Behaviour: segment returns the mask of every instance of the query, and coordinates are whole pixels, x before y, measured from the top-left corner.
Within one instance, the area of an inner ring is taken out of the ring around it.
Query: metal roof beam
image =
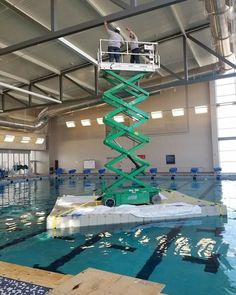
[[[25,85],[31,84],[30,83],[30,81],[21,77],[15,75],[7,72],[5,71],[0,70],[0,75],[5,77],[8,78],[9,78],[22,83]]]
[[[118,6],[123,9],[125,9],[129,8],[129,5],[123,1],[121,0],[110,0],[110,1]]]
[[[45,29],[46,32],[55,32],[57,23],[56,16],[57,3],[55,2],[58,0],[51,0],[51,21],[53,24],[51,23],[51,28],[46,25],[35,19],[29,15],[24,11],[6,0],[2,0],[4,5],[6,6],[28,20],[35,23],[36,25],[40,26]],[[82,57],[91,63],[97,65],[97,61],[92,57],[88,54],[86,53],[80,48],[64,38],[59,38],[59,40],[63,45],[72,50],[75,51]],[[44,64],[41,62],[37,62],[37,59],[34,58],[34,60],[31,56],[21,53],[22,57],[27,56],[30,61],[35,63],[54,72],[58,74],[60,74],[60,70],[50,70],[54,68],[53,67],[44,63]],[[34,62],[35,59],[36,62]]]
[[[162,69],[171,75],[175,77],[179,80],[183,80],[179,75],[175,73],[165,66],[161,64],[160,65],[161,70]]]
[[[64,77],[72,83],[74,84],[83,90],[91,95],[95,95],[95,92],[93,91],[89,88],[84,86],[83,83],[82,83],[78,80],[75,78],[71,77],[67,75],[64,75]]]
[[[51,20],[51,31],[55,31],[57,26],[57,21],[56,17],[57,9],[57,0],[51,0],[50,3]]]
[[[236,64],[235,64],[231,62],[227,59],[221,55],[204,44],[189,34],[187,34],[187,38],[188,38],[195,43],[210,53],[215,56],[221,61],[227,64],[231,67],[235,69],[236,69]]]
[[[173,87],[188,85],[199,83],[206,82],[214,80],[222,79],[227,78],[236,77],[236,73],[222,74],[213,74],[211,73],[209,74],[197,77],[194,76],[194,77],[189,78],[189,80],[174,81],[172,82],[148,87],[145,89],[147,90],[154,93],[155,92]]]
[[[5,48],[0,49],[0,56],[14,52],[20,50],[33,46],[43,43],[51,41],[65,36],[81,32],[103,25],[105,20],[108,22],[112,22],[124,19],[130,17],[145,13],[168,6],[182,2],[187,0],[157,0],[155,1],[149,2],[145,4],[136,6],[137,7],[131,7],[125,10],[110,14],[105,17],[99,17],[95,19],[79,24],[53,32],[50,32],[44,35],[9,46]]]
[[[19,103],[25,106],[28,106],[28,104],[13,96],[8,93],[4,94],[7,96],[18,103]]]
[[[33,88],[37,89],[38,90],[44,94],[46,95],[50,95],[48,94],[50,93],[42,89],[37,85],[33,84],[31,84]],[[55,99],[57,99],[57,98],[53,96],[50,94],[51,97]]]
[[[38,58],[36,58],[30,55],[24,53],[20,51],[17,51],[13,53],[21,58],[26,60],[41,67],[50,71],[51,72],[58,74],[60,74],[60,70],[49,64],[48,63],[48,62],[43,61]],[[4,43],[0,41],[0,47],[5,48],[9,46]],[[18,81],[20,81],[19,79]]]
[[[172,14],[173,14],[176,21],[181,31],[185,37],[186,38],[186,32],[180,17],[177,11],[176,7],[172,6],[171,7]],[[197,55],[191,43],[188,39],[186,39],[189,49],[190,49],[199,67],[200,65],[201,67],[201,64]]]

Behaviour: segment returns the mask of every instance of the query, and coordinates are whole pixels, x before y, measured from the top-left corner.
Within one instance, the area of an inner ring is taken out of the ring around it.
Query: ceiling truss
[[[123,10],[105,16],[102,12],[96,19],[63,29],[57,30],[57,0],[50,0],[51,6],[51,27],[47,28],[46,26],[25,13],[7,0],[2,0],[3,4],[31,21],[36,23],[45,29],[46,33],[42,36],[21,42],[17,44],[7,46],[3,44],[4,48],[0,48],[0,56],[11,53],[17,54],[19,56],[52,72],[51,74],[30,81],[26,81],[19,77],[12,75],[14,80],[21,82],[17,87],[23,87],[27,86],[30,92],[34,88],[43,93],[49,95],[49,92],[44,90],[40,84],[41,82],[58,77],[58,89],[59,99],[63,101],[64,92],[63,91],[63,82],[66,79],[89,94],[95,97],[99,95],[97,61],[90,56],[78,47],[77,53],[84,58],[87,62],[61,71],[50,65],[44,63],[38,59],[29,55],[23,54],[20,50],[57,39],[65,46],[73,50],[73,45],[68,44],[69,41],[63,37],[85,31],[103,25],[104,20],[112,23],[130,17],[168,6],[171,6],[172,11],[180,28],[180,32],[156,41],[160,43],[176,38],[183,37],[183,59],[184,73],[180,74],[174,72],[162,64],[161,68],[172,76],[178,80],[157,87],[159,90],[164,88],[187,84],[207,81],[203,79],[216,79],[228,77],[226,75],[213,75],[206,78],[200,77],[190,78],[188,72],[188,67],[187,46],[190,48],[197,63],[200,65],[198,58],[191,44],[193,42],[236,70],[236,65],[219,54],[192,36],[194,32],[208,28],[210,24],[206,24],[186,31],[175,8],[171,5],[186,1],[187,0],[158,0],[146,3],[147,4],[137,5],[136,0],[130,0],[129,4],[123,1],[109,0],[118,6]],[[28,102],[21,101],[10,94],[11,89],[4,89],[1,95],[2,109],[4,112],[22,109],[50,105],[47,103],[38,105],[32,103],[32,96],[28,94]],[[87,85],[83,82],[69,75],[73,72],[92,65],[94,65],[94,72],[95,78],[94,87]],[[5,101],[7,95],[24,106],[7,110]],[[10,77],[11,73],[5,73],[6,77]],[[86,0],[91,4],[91,0]],[[0,74],[4,74],[1,70]],[[51,93],[51,97],[55,98]],[[235,76],[234,72],[232,75]]]

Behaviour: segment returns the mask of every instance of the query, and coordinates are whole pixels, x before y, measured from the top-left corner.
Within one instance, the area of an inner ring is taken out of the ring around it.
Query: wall
[[[138,106],[147,112],[163,110],[163,118],[149,121],[138,130],[150,135],[152,141],[136,154],[146,154],[147,159],[151,162],[151,166],[157,167],[160,172],[167,172],[170,167],[174,166],[178,167],[178,171],[189,172],[190,168],[195,166],[200,167],[201,171],[206,172],[212,171],[213,164],[211,118],[211,113],[209,110],[207,114],[196,115],[194,111],[194,105],[210,105],[209,83],[203,83],[169,89],[161,92],[161,94],[152,96],[145,102]],[[50,166],[54,166],[55,159],[59,160],[59,166],[66,169],[75,168],[82,171],[83,167],[83,161],[89,159],[95,159],[97,162],[97,168],[103,167],[109,157],[114,157],[116,153],[103,145],[103,140],[105,133],[105,126],[96,124],[96,117],[102,117],[110,108],[106,106],[104,107],[99,107],[88,110],[74,112],[66,117],[61,117],[53,119],[50,124],[49,142]],[[171,109],[181,107],[185,108],[185,116],[181,117],[173,117],[171,113]],[[175,154],[176,158],[176,165],[167,165],[164,157],[168,154]],[[80,119],[89,119],[93,122],[91,127],[82,127],[80,123]],[[76,128],[66,128],[65,121],[74,120],[77,124]],[[132,166],[124,160],[119,167],[125,170],[129,170]],[[133,143],[121,138],[121,145],[132,146]]]
[[[31,161],[31,165],[33,169],[33,173],[40,174],[49,174],[49,155],[48,151],[31,151],[30,157]]]

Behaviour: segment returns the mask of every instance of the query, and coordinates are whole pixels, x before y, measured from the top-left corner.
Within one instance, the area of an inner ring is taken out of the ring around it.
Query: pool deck
[[[95,197],[93,196],[83,196],[80,200],[80,196],[66,196],[59,198],[47,219],[47,229],[52,231],[56,229],[80,228],[119,224],[127,224],[131,223],[142,224],[161,221],[178,220],[207,217],[208,216],[223,216],[227,215],[227,207],[219,203],[215,203],[191,197],[177,191],[169,190],[162,190],[161,193],[163,197],[158,204],[152,205],[145,205],[135,206],[125,205],[110,208],[102,205],[101,202],[94,201]]]
[[[19,281],[34,284],[53,289],[45,294],[58,295],[74,295],[78,294],[85,295],[91,294],[102,295],[106,295],[110,294],[117,295],[124,295],[122,294],[131,295],[159,295],[163,294],[161,292],[165,286],[165,285],[140,279],[134,278],[100,270],[89,268],[75,276],[60,274],[32,268],[4,262],[0,262],[0,276]],[[15,294],[14,291],[10,293],[5,294]]]

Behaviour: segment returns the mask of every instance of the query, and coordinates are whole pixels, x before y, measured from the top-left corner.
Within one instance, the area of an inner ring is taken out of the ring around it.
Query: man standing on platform
[[[114,58],[116,62],[120,62],[120,53],[119,55],[121,45],[124,43],[123,39],[120,33],[120,28],[118,27],[116,27],[114,31],[113,31],[109,29],[106,21],[105,20],[104,25],[106,30],[109,36],[108,47],[109,62],[113,62]]]
[[[131,56],[130,63],[135,63],[139,64],[140,62],[139,55],[137,55],[141,52],[140,51],[138,43],[138,38],[134,32],[129,28],[127,28],[125,29],[129,32],[129,36],[131,40],[130,43],[131,52],[134,53]]]

